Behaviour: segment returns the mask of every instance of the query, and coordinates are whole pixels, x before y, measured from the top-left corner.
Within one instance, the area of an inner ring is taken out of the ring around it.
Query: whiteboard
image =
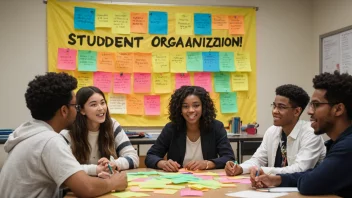
[[[347,73],[352,74],[352,26],[350,26],[325,34],[320,36],[320,73],[326,72],[333,73],[336,69],[342,73]]]

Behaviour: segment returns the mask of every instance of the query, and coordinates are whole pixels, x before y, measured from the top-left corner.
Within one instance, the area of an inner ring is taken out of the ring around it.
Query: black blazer
[[[181,130],[177,130],[175,124],[171,123],[166,124],[161,133],[157,139],[155,144],[150,148],[145,159],[145,163],[148,168],[152,168],[157,169],[157,164],[167,153],[167,159],[171,159],[178,162],[182,167],[184,159],[186,150],[186,129]],[[210,126],[209,130],[201,131],[201,145],[202,149],[203,159],[211,161],[215,163],[217,169],[224,168],[227,161],[235,159],[233,151],[229,141],[227,137],[227,133],[222,123],[218,120],[214,120]]]

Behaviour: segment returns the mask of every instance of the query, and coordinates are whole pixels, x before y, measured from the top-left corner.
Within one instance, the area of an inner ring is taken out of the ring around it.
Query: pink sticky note
[[[224,172],[219,172],[218,175],[221,176],[226,176],[226,173]]]
[[[200,86],[207,90],[208,92],[212,92],[212,88],[211,73],[207,72],[196,72],[198,73],[194,73],[194,85],[196,86]]]
[[[151,74],[149,73],[134,73],[134,81],[133,85],[134,93],[150,93],[151,89]]]
[[[187,85],[189,86],[190,84],[191,86],[190,77],[189,73],[179,73],[175,74],[175,85],[176,89],[178,89],[182,86]]]
[[[232,181],[235,183],[250,184],[251,182],[249,178],[245,178],[247,179],[233,179]]]
[[[76,68],[76,62],[77,50],[65,48],[58,48],[57,64],[57,68],[59,69],[66,70],[75,70]]]
[[[180,191],[180,195],[183,196],[203,196],[203,192],[202,191],[192,190],[189,188],[184,188],[186,189],[181,189]]]
[[[140,178],[132,180],[134,182],[144,182],[151,179],[148,178]]]
[[[196,177],[200,178],[204,180],[213,180],[213,176],[197,175]]]
[[[230,179],[226,178],[222,179],[220,179],[219,182],[224,183],[234,183],[234,181]]]
[[[113,93],[117,93],[130,94],[131,92],[131,74],[127,73],[115,73],[114,75],[113,92]]]
[[[94,86],[98,87],[102,91],[108,93],[111,91],[112,74],[107,72],[95,72],[93,75],[93,80]]]
[[[145,95],[144,97],[144,101],[145,115],[160,115],[160,96],[158,95]]]

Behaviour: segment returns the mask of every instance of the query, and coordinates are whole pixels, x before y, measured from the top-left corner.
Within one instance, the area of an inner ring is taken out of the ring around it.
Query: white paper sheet
[[[261,192],[253,190],[245,190],[247,191],[243,191],[231,193],[227,193],[226,195],[232,197],[249,198],[274,198],[284,196],[288,194],[289,193],[279,193]]]

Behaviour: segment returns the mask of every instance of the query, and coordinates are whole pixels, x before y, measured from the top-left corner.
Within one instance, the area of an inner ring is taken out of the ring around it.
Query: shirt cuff
[[[97,171],[96,173],[97,167],[97,165],[91,164],[89,165],[87,165],[87,174],[93,176],[97,176]]]

